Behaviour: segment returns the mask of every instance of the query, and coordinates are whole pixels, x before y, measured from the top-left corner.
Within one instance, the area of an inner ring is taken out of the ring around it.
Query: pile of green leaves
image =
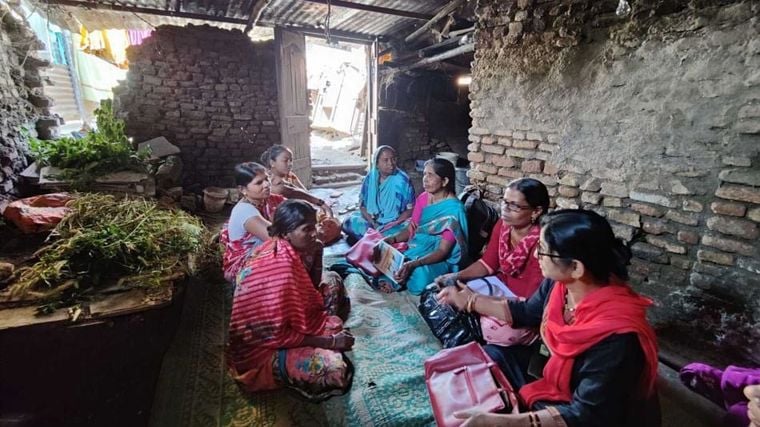
[[[180,211],[162,209],[154,202],[142,199],[118,199],[112,195],[94,194],[81,194],[69,204],[72,210],[58,225],[51,235],[53,242],[38,251],[36,263],[17,270],[10,289],[11,295],[18,297],[31,296],[48,303],[47,308],[51,309],[76,303],[93,291],[105,286],[158,287],[168,285],[188,274],[190,258],[204,254],[207,231],[198,218]]]
[[[134,151],[124,131],[124,122],[114,117],[111,101],[104,101],[99,108],[95,110],[97,129],[88,133],[82,138],[63,137],[56,140],[41,140],[31,137],[29,142],[31,152],[39,164],[43,166],[52,166],[64,169],[63,178],[74,182],[76,188],[84,188],[98,177],[110,173],[126,170],[145,171],[145,161],[150,153]]]

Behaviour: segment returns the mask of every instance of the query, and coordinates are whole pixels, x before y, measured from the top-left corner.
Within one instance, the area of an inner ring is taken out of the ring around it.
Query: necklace
[[[564,303],[565,310],[571,313],[574,313],[576,309],[576,308],[574,305],[571,307],[569,299],[569,292],[565,294],[565,305]]]

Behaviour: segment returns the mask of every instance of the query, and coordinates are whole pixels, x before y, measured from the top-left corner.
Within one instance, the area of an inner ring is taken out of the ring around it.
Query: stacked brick
[[[116,106],[121,117],[125,119],[128,134],[140,141],[162,136],[181,148],[184,167],[184,185],[196,184],[232,187],[232,170],[235,164],[244,161],[256,160],[267,147],[280,141],[274,41],[254,43],[240,31],[230,31],[207,26],[190,26],[184,27],[161,26],[141,45],[128,49],[130,67],[126,82],[114,90],[117,100]]]

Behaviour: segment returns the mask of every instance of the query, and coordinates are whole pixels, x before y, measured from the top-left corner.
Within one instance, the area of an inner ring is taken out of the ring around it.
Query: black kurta
[[[536,402],[531,409],[537,410],[552,406],[557,409],[568,426],[574,427],[609,426],[660,426],[659,402],[656,395],[646,400],[635,398],[645,366],[644,356],[636,333],[613,334],[594,345],[576,358],[571,377],[572,400],[568,402]],[[516,390],[535,379],[527,373],[530,359],[538,350],[539,343],[529,347],[523,346],[502,347],[495,345],[485,345],[486,351],[500,366]],[[554,281],[546,278],[534,295],[525,302],[510,301],[509,305],[513,320],[513,327],[539,327]]]

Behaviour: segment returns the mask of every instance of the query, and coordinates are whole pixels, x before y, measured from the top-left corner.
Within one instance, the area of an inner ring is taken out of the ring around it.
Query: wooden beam
[[[269,4],[272,0],[254,0],[249,15],[248,21],[244,30],[246,34],[257,24],[264,10]]]
[[[350,9],[372,12],[389,15],[421,20],[428,20],[432,18],[431,15],[423,14],[415,12],[387,8],[383,7],[340,0],[330,0],[330,5],[334,7],[340,7]],[[306,2],[322,4],[328,5],[328,0],[301,0]]]
[[[176,1],[175,8],[175,13],[180,13],[182,10],[182,0],[174,0]]]
[[[455,44],[459,44],[464,36],[460,34],[460,36],[450,38],[438,43],[433,44],[420,49],[417,51],[420,58],[424,57],[429,56],[430,52],[445,47]]]
[[[411,65],[401,68],[402,71],[405,71],[431,64],[438,62],[461,55],[467,53],[475,51],[475,43],[470,43],[433,56],[428,58],[425,58]]]
[[[211,15],[193,13],[169,11],[165,10],[139,7],[135,7],[113,4],[105,4],[89,1],[63,0],[46,0],[48,4],[75,7],[79,7],[96,10],[108,10],[120,12],[128,12],[180,18],[193,19],[208,21],[229,23],[243,25],[247,25],[247,20],[235,18],[222,17]]]
[[[405,43],[409,43],[419,37],[427,31],[436,23],[441,19],[451,13],[468,0],[453,0],[448,4],[441,9],[438,13],[429,20],[422,26],[416,30],[411,34],[404,39]]]
[[[384,37],[378,37],[373,35],[369,35],[345,31],[331,29],[330,34],[331,38],[355,43],[368,44],[373,42],[376,40],[383,41]],[[316,28],[296,26],[289,26],[279,25],[283,28],[292,31],[300,32],[306,35],[325,38],[325,31],[321,28]],[[279,26],[275,23],[262,23],[262,25],[270,27]]]

